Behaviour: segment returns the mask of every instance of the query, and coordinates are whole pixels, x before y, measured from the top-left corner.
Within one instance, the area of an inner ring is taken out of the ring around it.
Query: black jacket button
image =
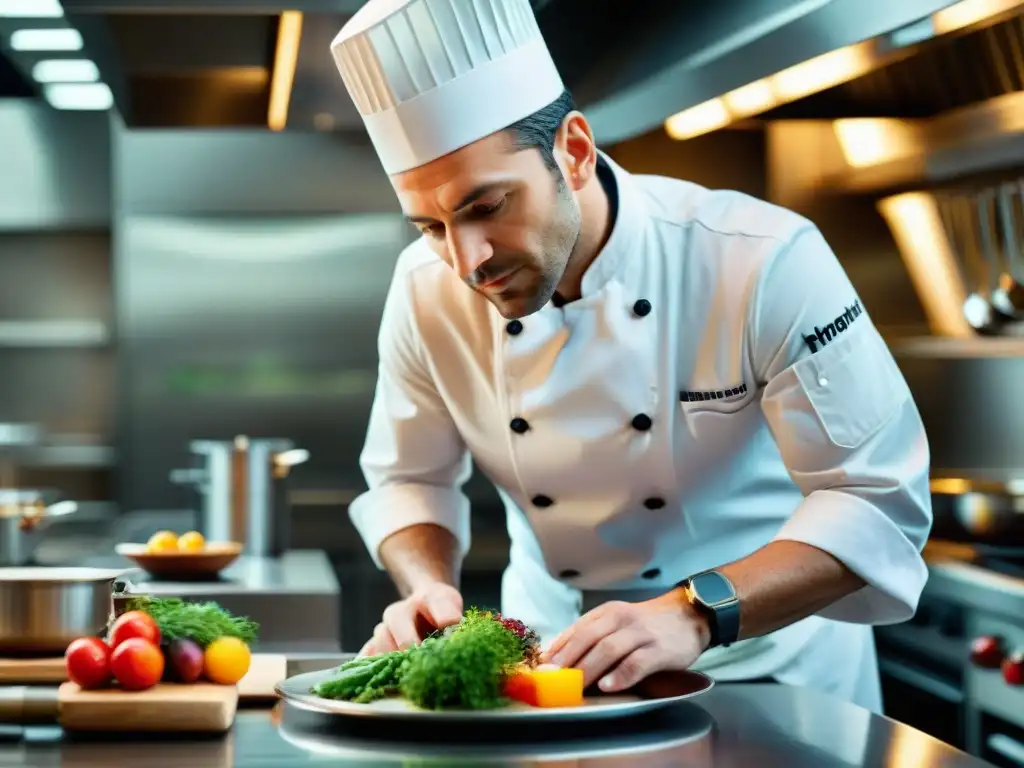
[[[528,422],[524,419],[516,416],[510,423],[510,427],[516,434],[524,434],[530,429]]]
[[[581,573],[577,570],[573,569],[562,570],[559,574],[559,577],[563,579],[570,579],[578,577]]]
[[[518,320],[512,320],[507,324],[506,329],[509,334],[515,336],[520,334],[523,330],[523,324]]]
[[[639,299],[634,303],[633,310],[634,314],[639,317],[645,317],[652,311],[652,305],[647,299]]]
[[[632,427],[638,431],[647,431],[651,429],[653,424],[652,420],[647,414],[639,414],[632,419]]]
[[[659,497],[650,497],[652,498],[645,499],[643,503],[646,508],[650,510],[656,510],[664,508],[666,504],[665,500]]]
[[[643,579],[652,580],[658,578],[661,574],[661,570],[657,568],[653,568],[645,571],[641,574]]]
[[[546,508],[551,506],[554,504],[554,500],[547,496],[543,495],[538,495],[532,498],[532,503],[535,507],[542,508]]]

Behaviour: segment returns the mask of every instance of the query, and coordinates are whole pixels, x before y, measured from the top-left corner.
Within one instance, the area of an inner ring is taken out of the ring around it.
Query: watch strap
[[[687,579],[683,583],[694,607],[707,618],[710,636],[709,647],[727,646],[737,641],[740,628],[740,605],[733,586],[724,575],[712,570],[701,573]],[[705,596],[710,593],[716,597],[712,602]],[[723,599],[722,593],[727,594]]]

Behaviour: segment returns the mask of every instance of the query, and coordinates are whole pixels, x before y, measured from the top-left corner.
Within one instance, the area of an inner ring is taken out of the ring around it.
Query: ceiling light
[[[62,17],[64,12],[59,0],[0,0],[0,17],[17,18],[49,18]]]
[[[49,51],[77,51],[83,49],[83,40],[79,31],[71,28],[53,28],[51,29],[20,29],[13,32],[10,39],[10,47],[15,51],[26,52]]]
[[[960,0],[962,1],[938,11],[932,16],[935,30],[938,34],[944,34],[965,28],[995,16],[1017,10],[1020,0]]]
[[[32,69],[32,78],[40,83],[93,83],[99,80],[100,74],[96,64],[87,59],[52,59],[37,62]]]
[[[716,130],[725,126],[731,121],[731,116],[724,102],[720,99],[713,99],[683,111],[671,117],[666,121],[665,126],[667,132],[671,138],[680,140]]]
[[[61,83],[44,86],[44,95],[49,104],[57,109],[68,110],[105,110],[113,107],[113,96],[108,86],[102,83],[73,84]]]

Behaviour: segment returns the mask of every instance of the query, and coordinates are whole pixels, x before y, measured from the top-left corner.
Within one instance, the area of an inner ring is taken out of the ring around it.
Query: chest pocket
[[[884,342],[871,328],[862,331],[796,363],[793,368],[801,389],[820,428],[834,446],[856,450],[888,422],[909,396],[909,388]]]

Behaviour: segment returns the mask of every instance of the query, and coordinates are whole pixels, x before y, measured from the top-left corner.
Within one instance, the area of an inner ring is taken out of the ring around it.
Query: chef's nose
[[[463,280],[468,279],[478,268],[492,257],[493,250],[486,238],[471,228],[463,229],[453,227],[448,230],[448,248],[452,264],[459,275]]]

